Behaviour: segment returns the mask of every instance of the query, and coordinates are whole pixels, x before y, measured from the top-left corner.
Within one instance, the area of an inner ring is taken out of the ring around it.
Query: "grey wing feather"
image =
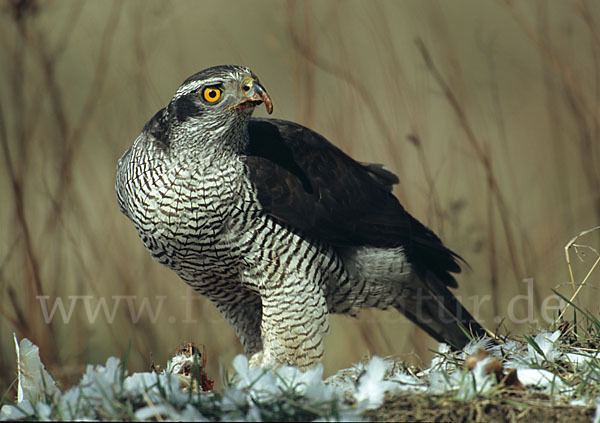
[[[245,158],[250,177],[257,190],[258,198],[265,212],[284,223],[316,238],[321,239],[334,246],[348,246],[403,247],[409,259],[418,271],[424,274],[429,271],[450,287],[457,287],[456,281],[450,272],[460,273],[459,257],[445,246],[433,232],[410,215],[390,192],[391,185],[397,181],[397,177],[380,165],[364,165],[351,158],[317,133],[295,123],[272,119],[252,119],[249,124],[250,139]]]

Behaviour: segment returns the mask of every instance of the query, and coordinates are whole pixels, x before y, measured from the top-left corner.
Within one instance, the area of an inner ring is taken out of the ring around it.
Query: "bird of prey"
[[[448,289],[458,287],[452,273],[460,272],[459,257],[444,245],[434,233],[408,213],[391,191],[398,178],[383,166],[355,161],[319,134],[296,123],[282,120],[251,118],[256,106],[263,103],[271,114],[273,107],[271,98],[255,74],[244,66],[222,65],[203,70],[185,80],[168,104],[148,121],[134,143],[118,161],[116,191],[121,211],[131,220],[152,257],[175,271],[185,282],[210,299],[235,330],[253,366],[289,364],[305,369],[319,362],[323,354],[323,339],[329,328],[328,318],[331,313],[356,315],[362,308],[397,309],[437,340],[459,349],[469,341],[470,335],[481,336],[484,330]]]

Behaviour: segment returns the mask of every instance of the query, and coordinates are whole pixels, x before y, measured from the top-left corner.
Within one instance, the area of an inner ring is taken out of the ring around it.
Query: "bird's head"
[[[171,122],[209,133],[220,133],[247,123],[255,107],[264,102],[269,115],[273,109],[271,98],[256,76],[247,67],[226,65],[212,67],[199,72],[186,79],[176,92],[168,107],[169,118]]]

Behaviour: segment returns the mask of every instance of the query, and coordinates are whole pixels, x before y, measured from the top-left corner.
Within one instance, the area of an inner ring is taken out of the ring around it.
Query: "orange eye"
[[[217,88],[211,87],[209,87],[204,89],[203,93],[203,97],[207,102],[212,103],[213,103],[219,100],[221,96],[221,90]]]

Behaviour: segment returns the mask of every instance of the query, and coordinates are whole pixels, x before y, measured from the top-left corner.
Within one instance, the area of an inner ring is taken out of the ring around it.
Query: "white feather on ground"
[[[542,354],[530,345],[509,340],[501,346],[493,345],[488,338],[473,342],[460,352],[450,352],[448,345],[440,344],[429,368],[416,373],[410,373],[393,361],[374,356],[366,363],[359,363],[324,380],[322,365],[306,371],[287,366],[276,369],[250,368],[246,356],[240,355],[233,360],[234,377],[221,394],[207,393],[193,394],[181,387],[180,379],[172,372],[183,364],[177,355],[167,365],[167,371],[162,373],[146,372],[127,376],[118,358],[110,357],[104,365],[88,365],[79,384],[62,393],[39,359],[39,348],[25,338],[16,344],[19,372],[19,392],[16,405],[4,405],[0,411],[0,421],[28,418],[98,419],[102,416],[111,416],[116,404],[127,400],[139,405],[134,412],[135,418],[142,420],[158,418],[177,420],[211,420],[201,412],[217,412],[222,420],[260,420],[268,417],[274,404],[282,410],[293,413],[297,404],[301,403],[300,410],[335,410],[335,416],[342,420],[361,419],[362,412],[379,408],[383,403],[386,393],[410,392],[436,394],[451,393],[464,401],[483,395],[496,385],[495,375],[486,373],[485,367],[493,357],[503,360],[505,368],[516,367],[518,378],[526,389],[553,395],[573,398],[572,405],[593,405],[597,407],[595,422],[600,423],[600,398],[576,397],[577,387],[569,386],[551,372],[540,367],[542,363],[563,360],[573,363],[578,372],[588,372],[587,383],[600,383],[600,375],[591,363],[596,359],[593,353],[579,352],[565,352],[560,343],[559,332],[538,334],[534,339]],[[477,362],[472,370],[465,369],[462,362],[480,349],[485,349],[490,355]]]

